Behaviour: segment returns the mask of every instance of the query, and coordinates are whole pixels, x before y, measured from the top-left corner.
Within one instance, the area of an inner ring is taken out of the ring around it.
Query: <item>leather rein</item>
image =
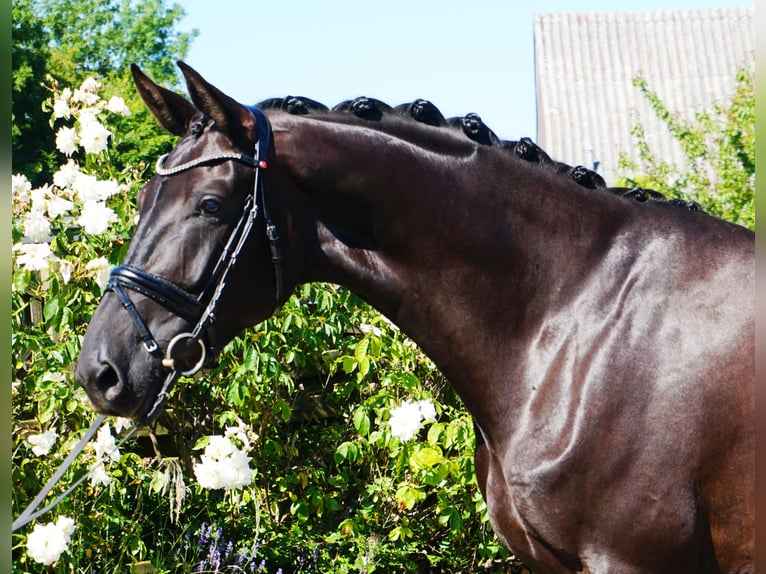
[[[151,423],[163,407],[175,382],[182,376],[193,376],[204,366],[209,355],[214,351],[216,340],[213,326],[218,306],[230,273],[249,238],[260,208],[263,212],[275,273],[277,303],[283,298],[283,262],[277,230],[272,221],[266,204],[261,171],[267,168],[266,156],[271,143],[271,127],[264,113],[258,107],[246,106],[256,118],[257,134],[253,157],[236,151],[201,157],[171,168],[164,168],[165,155],[159,158],[155,172],[162,177],[170,177],[194,168],[223,161],[236,161],[252,167],[254,171],[253,191],[245,199],[242,214],[229,237],[202,292],[196,297],[169,280],[131,265],[118,265],[112,270],[106,289],[115,293],[133,321],[146,351],[161,360],[163,365],[170,370],[150,409],[117,446],[121,445],[141,428]],[[157,302],[173,313],[196,326],[189,332],[179,333],[172,338],[164,352],[127,294],[127,290],[135,291]],[[35,511],[105,420],[105,415],[98,415],[80,441],[30,504],[12,524],[12,533],[53,508],[93,473],[94,467],[82,476],[50,504],[40,510]],[[196,346],[199,355],[192,361],[182,355],[183,351]]]

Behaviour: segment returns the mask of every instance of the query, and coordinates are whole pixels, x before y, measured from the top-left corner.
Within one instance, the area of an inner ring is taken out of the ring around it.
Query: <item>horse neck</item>
[[[275,145],[280,162],[285,164],[312,216],[312,246],[304,257],[311,262],[301,281],[330,281],[350,288],[387,316],[417,342],[454,385],[472,413],[481,410],[483,401],[471,381],[492,378],[497,366],[484,364],[482,357],[507,357],[514,340],[521,340],[537,327],[550,300],[563,301],[562,293],[586,276],[603,246],[598,229],[617,224],[613,214],[583,223],[585,195],[579,188],[512,157],[501,149],[478,147],[450,133],[430,149],[410,143],[390,133],[303,118],[289,119],[283,124],[275,122]]]

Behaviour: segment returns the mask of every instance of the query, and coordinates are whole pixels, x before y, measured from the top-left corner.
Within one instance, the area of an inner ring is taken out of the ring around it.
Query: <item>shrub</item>
[[[648,99],[655,113],[667,126],[671,134],[679,144],[684,155],[684,162],[679,165],[671,164],[655,155],[648,144],[642,124],[636,124],[632,129],[640,159],[635,163],[623,154],[620,159],[620,168],[631,174],[623,179],[621,183],[655,189],[672,197],[682,197],[698,202],[711,214],[755,229],[754,199],[755,193],[755,108],[754,75],[749,66],[744,66],[737,72],[734,94],[728,102],[714,104],[710,110],[697,110],[691,119],[685,119],[680,113],[669,110],[657,93],[652,91],[643,77],[637,77],[633,83]]]

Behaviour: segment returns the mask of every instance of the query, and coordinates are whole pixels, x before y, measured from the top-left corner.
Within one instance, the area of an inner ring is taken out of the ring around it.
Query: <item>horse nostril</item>
[[[114,400],[122,392],[122,385],[119,377],[116,371],[109,365],[103,365],[102,369],[96,377],[96,384],[106,400]]]

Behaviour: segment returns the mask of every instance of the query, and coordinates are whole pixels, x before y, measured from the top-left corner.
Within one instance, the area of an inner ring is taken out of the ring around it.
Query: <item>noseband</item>
[[[275,272],[277,304],[282,299],[283,269],[278,233],[271,220],[266,204],[260,172],[267,168],[265,157],[269,149],[271,134],[270,124],[264,113],[256,107],[247,107],[255,115],[258,134],[253,156],[235,152],[227,152],[198,158],[171,168],[164,168],[165,155],[158,160],[156,170],[158,175],[170,177],[196,167],[222,161],[236,161],[252,167],[254,171],[253,192],[246,197],[242,214],[230,235],[202,292],[195,296],[169,280],[130,265],[119,265],[112,270],[106,289],[115,292],[130,316],[148,353],[162,360],[162,365],[171,370],[152,407],[142,420],[143,425],[150,422],[162,407],[172,386],[180,376],[191,376],[201,369],[217,344],[213,326],[216,318],[216,312],[229,275],[249,237],[260,207],[262,208]],[[127,294],[127,290],[135,291],[151,299],[194,326],[193,331],[176,334],[170,341],[164,353]]]

